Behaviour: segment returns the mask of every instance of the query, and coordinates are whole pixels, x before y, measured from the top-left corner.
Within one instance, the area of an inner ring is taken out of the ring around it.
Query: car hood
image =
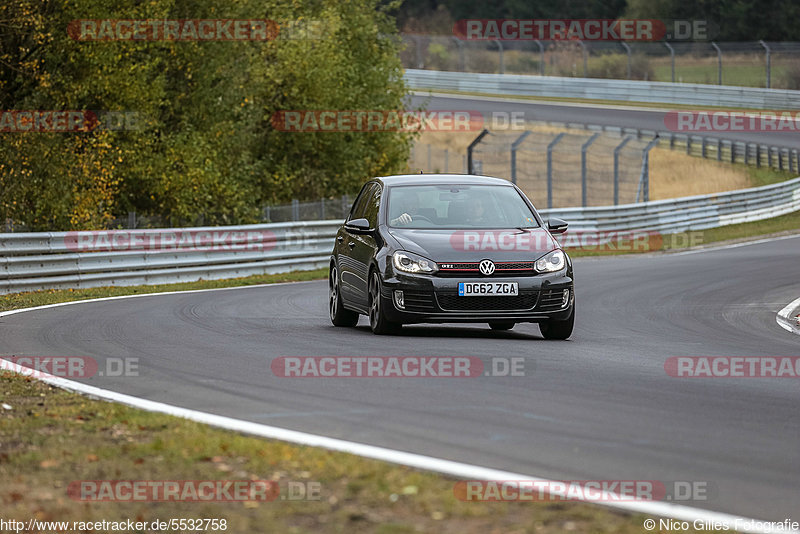
[[[389,232],[405,250],[422,255],[437,262],[476,262],[486,258],[495,261],[531,261],[558,247],[557,243],[545,228],[514,229],[466,230],[413,229],[390,228]]]

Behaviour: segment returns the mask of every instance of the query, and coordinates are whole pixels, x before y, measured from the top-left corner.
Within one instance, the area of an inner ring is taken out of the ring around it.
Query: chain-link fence
[[[406,46],[401,55],[404,66],[408,68],[462,72],[474,72],[642,80],[684,83],[719,84],[739,86],[800,89],[800,42],[683,42],[565,41],[468,41],[449,36],[406,34],[401,37]]]
[[[540,207],[596,206],[631,203],[648,200],[649,175],[644,164],[652,144],[650,139],[638,139],[632,135],[619,136],[609,133],[582,131],[556,133],[527,131],[522,132],[491,132],[474,147],[472,157],[474,173],[506,178],[515,183]]]

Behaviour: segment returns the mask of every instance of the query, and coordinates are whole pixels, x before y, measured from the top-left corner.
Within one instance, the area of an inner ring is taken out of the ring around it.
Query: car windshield
[[[389,188],[387,221],[390,227],[421,229],[430,228],[532,228],[540,226],[531,209],[514,187],[501,185],[428,185],[396,186]]]

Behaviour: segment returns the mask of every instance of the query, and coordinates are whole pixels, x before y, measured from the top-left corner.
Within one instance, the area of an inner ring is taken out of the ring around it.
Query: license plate
[[[462,282],[458,284],[458,292],[459,296],[518,296],[518,283],[514,282]]]

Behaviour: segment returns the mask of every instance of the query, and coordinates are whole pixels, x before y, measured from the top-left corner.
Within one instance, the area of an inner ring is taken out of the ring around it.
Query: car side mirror
[[[549,231],[553,234],[560,234],[566,232],[568,227],[568,223],[558,218],[550,218],[547,222],[547,226]]]
[[[369,221],[365,218],[358,218],[347,222],[345,225],[346,229],[355,233],[368,233],[370,230],[370,225]]]

